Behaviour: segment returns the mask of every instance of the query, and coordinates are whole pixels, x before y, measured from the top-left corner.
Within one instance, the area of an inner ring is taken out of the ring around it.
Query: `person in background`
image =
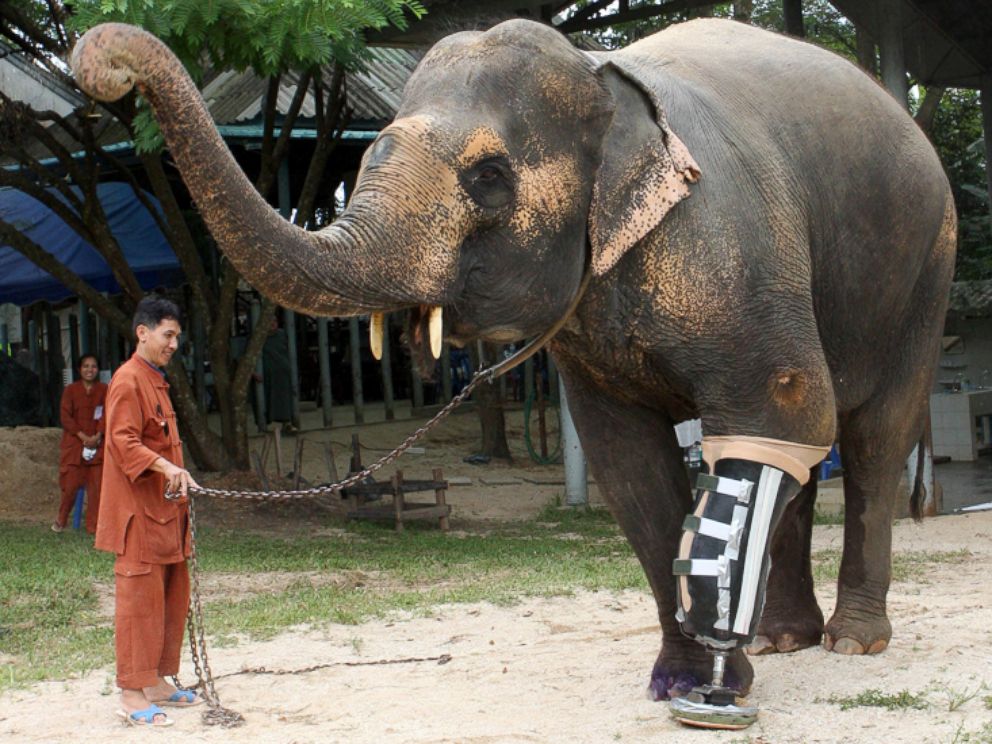
[[[60,445],[59,477],[61,500],[57,517],[52,526],[52,531],[61,532],[65,527],[79,488],[86,488],[86,529],[91,535],[96,531],[100,502],[105,427],[104,408],[108,385],[98,381],[99,365],[95,355],[85,354],[79,358],[78,368],[80,379],[64,388],[60,408],[63,433]]]
[[[187,707],[204,702],[194,691],[175,688],[166,678],[178,674],[190,589],[186,559],[190,554],[190,543],[187,489],[197,485],[184,466],[182,446],[164,369],[177,349],[181,330],[179,309],[169,300],[148,296],[138,303],[132,323],[137,342],[135,354],[114,373],[107,395],[106,452],[103,486],[103,504],[97,529],[95,547],[115,554],[115,619],[116,681],[121,690],[119,717],[133,726],[164,727],[173,723],[160,706]]]

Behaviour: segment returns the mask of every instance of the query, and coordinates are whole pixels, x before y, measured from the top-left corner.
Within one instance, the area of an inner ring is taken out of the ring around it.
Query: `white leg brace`
[[[770,565],[769,550],[771,539],[785,506],[809,478],[809,469],[826,456],[830,447],[819,447],[748,437],[713,437],[703,439],[704,471],[698,476],[694,508],[682,524],[684,530],[673,572],[677,577],[677,618],[684,633],[714,648],[727,649],[747,644],[753,639],[763,607],[766,581]]]

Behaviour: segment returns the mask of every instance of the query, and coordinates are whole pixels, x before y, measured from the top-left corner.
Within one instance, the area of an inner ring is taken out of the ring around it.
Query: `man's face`
[[[99,371],[97,362],[92,358],[88,357],[81,362],[79,370],[81,379],[88,383],[94,381],[98,375]]]
[[[168,363],[177,349],[181,328],[178,322],[173,319],[163,319],[153,330],[144,325],[139,324],[136,329],[138,340],[138,353],[146,360],[160,367],[165,367]]]

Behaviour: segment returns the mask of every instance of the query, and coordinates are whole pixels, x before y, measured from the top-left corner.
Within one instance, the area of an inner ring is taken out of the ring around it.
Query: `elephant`
[[[658,607],[662,641],[647,684],[655,700],[677,695],[708,677],[712,663],[705,647],[680,631],[677,580],[673,573],[694,495],[672,425],[701,417],[705,447],[732,441],[765,448],[768,463],[782,453],[795,485],[765,546],[772,566],[753,644],[763,651],[791,651],[820,644],[844,654],[878,653],[892,637],[886,610],[891,558],[891,526],[902,465],[923,435],[956,250],[956,217],[951,192],[936,152],[907,112],[875,80],[839,56],[811,44],[728,20],[701,19],[675,25],[615,52],[582,52],[551,27],[520,19],[443,38],[427,52],[408,81],[395,119],[366,151],[348,206],[331,226],[308,232],[284,220],[254,190],[221,140],[195,87],[168,49],[148,33],[116,23],[93,28],[78,42],[71,59],[77,82],[94,98],[113,101],[135,88],[151,103],[170,151],[218,245],[255,288],[286,307],[313,315],[347,316],[406,311],[412,357],[427,361],[440,336],[458,346],[479,338],[505,344],[563,324],[550,343],[581,442],[604,499],[643,567]],[[835,441],[844,455],[845,537],[835,610],[826,625],[813,591],[809,548],[817,484],[809,473]],[[737,646],[727,658],[727,682],[746,692],[754,679],[748,654]]]

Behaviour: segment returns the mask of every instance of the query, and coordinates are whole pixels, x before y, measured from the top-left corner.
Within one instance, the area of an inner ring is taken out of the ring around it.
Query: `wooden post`
[[[389,319],[387,315],[383,321],[384,325],[383,334],[383,342],[381,362],[381,369],[383,384],[383,398],[385,413],[385,418],[387,421],[395,419],[395,409],[394,392],[392,376],[391,361],[389,323]]]
[[[84,300],[79,300],[78,305],[78,321],[79,349],[80,353],[91,353],[93,350],[91,343],[89,321],[89,309],[87,304]],[[73,362],[75,364],[75,356]]]
[[[349,321],[350,352],[352,379],[352,392],[354,412],[354,421],[356,425],[364,423],[362,378],[361,349],[359,321],[357,317],[351,317]]]
[[[391,479],[393,493],[394,511],[396,523],[395,528],[396,532],[402,532],[404,528],[403,520],[404,497],[402,488],[403,478],[402,471],[398,469]]]
[[[451,368],[451,364],[450,345],[444,344],[441,357],[442,391],[443,402],[446,403],[450,402],[453,396],[453,390]]]
[[[803,19],[802,0],[783,0],[784,29],[787,34],[797,37],[804,37],[805,35]]]
[[[193,341],[193,362],[194,368],[193,373],[194,391],[199,405],[206,414],[208,407],[205,373],[205,360],[206,334],[203,319],[197,315],[193,319],[192,331]]]
[[[328,475],[330,483],[336,483],[340,480],[334,459],[333,448],[331,442],[324,442],[324,447],[323,447],[325,463],[328,471]]]
[[[546,353],[547,366],[548,370],[549,390],[549,395],[552,400],[560,399],[560,384],[558,371],[555,363],[550,353]]]
[[[294,481],[293,484],[293,489],[298,491],[301,481],[301,474],[303,450],[305,439],[301,436],[297,436],[296,441],[296,446],[294,455],[293,470]]]
[[[435,489],[435,501],[438,506],[446,506],[446,490],[442,488]],[[446,514],[439,518],[439,525],[441,530],[445,532],[449,530],[449,520]],[[441,468],[436,468],[432,470],[432,479],[436,482],[443,481],[443,472]]]
[[[322,317],[317,319],[318,335],[318,356],[321,385],[321,393],[323,424],[326,429],[332,425],[332,395],[328,332],[328,319]]]
[[[533,357],[529,357],[524,363],[523,372],[524,377],[523,384],[523,395],[524,401],[529,401],[535,390],[534,379],[534,364]]]
[[[361,451],[361,447],[358,434],[352,434],[351,442],[352,452],[349,469],[352,474],[362,470]]]
[[[77,362],[80,356],[79,329],[79,324],[75,315],[70,314],[68,319],[69,329],[70,357],[70,377],[72,381],[76,381],[78,375]]]
[[[422,379],[418,368],[416,362],[411,362],[412,392],[412,406],[414,411],[422,409],[424,405],[423,386]]]
[[[290,309],[283,309],[284,330],[287,335],[291,393],[291,421],[294,427],[300,429],[300,387],[297,342],[297,325],[295,319],[295,313]]]
[[[990,210],[989,219],[992,224],[992,74],[984,78],[980,93],[982,110],[987,186]]]
[[[276,474],[277,478],[281,478],[283,474],[282,461],[282,445],[281,440],[282,426],[282,422],[274,422],[274,429],[272,433],[273,437]]]
[[[881,60],[881,74],[883,85],[896,99],[903,108],[908,110],[908,88],[902,31],[902,0],[879,0],[877,7],[880,14],[880,35],[878,41]]]
[[[255,370],[258,380],[254,382],[255,402],[255,410],[256,412],[258,431],[266,431],[267,426],[266,405],[264,393],[264,386],[261,379],[264,372],[262,358],[260,354],[255,366]],[[250,308],[251,331],[253,332],[259,323],[260,315],[260,304],[257,297],[252,297]]]

